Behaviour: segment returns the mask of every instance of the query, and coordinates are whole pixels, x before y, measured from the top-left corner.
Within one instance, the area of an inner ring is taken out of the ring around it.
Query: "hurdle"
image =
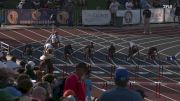
[[[0,47],[1,51],[3,51],[7,53],[8,55],[10,52],[10,45],[7,44],[7,43],[0,41]]]

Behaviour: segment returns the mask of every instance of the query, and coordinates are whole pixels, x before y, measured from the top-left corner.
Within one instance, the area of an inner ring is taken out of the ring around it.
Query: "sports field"
[[[73,57],[67,60],[63,58],[63,46],[55,50],[55,56],[53,60],[56,70],[60,72],[60,76],[70,73],[74,71],[74,67],[77,63],[81,62],[85,62],[91,65],[92,73],[92,78],[94,85],[93,91],[93,95],[99,97],[102,92],[114,86],[113,81],[113,73],[116,67],[122,66],[128,69],[130,74],[130,89],[143,89],[148,96],[145,100],[150,101],[180,101],[180,69],[179,65],[180,55],[180,29],[169,26],[165,26],[163,27],[153,27],[152,30],[153,33],[149,35],[144,35],[142,27],[132,28],[124,27],[120,28],[94,27],[63,27],[55,28],[59,35],[63,36],[62,41],[63,45],[71,44],[74,50]],[[42,54],[44,42],[50,35],[53,29],[49,28],[25,28],[21,27],[16,29],[0,29],[0,40],[14,47],[10,52],[20,58],[21,58],[23,46],[27,43],[33,43],[34,52],[34,61],[39,62],[39,58]],[[130,60],[126,61],[128,50],[128,44],[129,40],[135,43],[140,47],[140,57],[136,57]],[[91,42],[94,42],[95,50],[94,59],[90,61],[84,61],[83,48]],[[146,59],[147,50],[152,46],[157,47],[159,51],[160,60],[154,61]],[[116,48],[115,58],[111,61],[106,61],[107,50],[111,44],[114,44]],[[165,58],[168,56],[176,56],[177,61],[169,61]],[[156,86],[160,84],[160,89]],[[160,93],[156,91],[160,90]]]

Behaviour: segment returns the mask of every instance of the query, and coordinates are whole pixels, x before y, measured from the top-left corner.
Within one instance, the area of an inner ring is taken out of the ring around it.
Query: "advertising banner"
[[[85,25],[106,25],[110,24],[111,18],[111,14],[109,10],[83,10],[82,13],[82,24]]]
[[[165,22],[174,22],[175,19],[175,22],[178,22],[178,18],[179,17],[175,16],[175,8],[166,8],[165,11]]]
[[[151,13],[150,23],[163,23],[164,21],[164,9],[162,8],[159,8],[155,9],[150,9]],[[143,19],[143,10],[142,9],[141,13],[142,11],[141,16]],[[143,24],[143,20],[142,18],[142,22]]]
[[[56,16],[56,12],[55,10],[47,9],[33,10],[35,9],[20,9],[16,10],[6,10],[5,12],[6,16],[5,17],[5,23],[8,24],[50,24],[55,22],[55,20],[56,20],[54,16]]]
[[[139,24],[140,22],[140,10],[119,10],[118,12],[117,10],[116,16],[119,17],[123,17],[123,24]]]
[[[69,18],[69,13],[65,11],[58,11],[56,16],[56,20],[58,24],[62,24],[63,25],[68,24]]]

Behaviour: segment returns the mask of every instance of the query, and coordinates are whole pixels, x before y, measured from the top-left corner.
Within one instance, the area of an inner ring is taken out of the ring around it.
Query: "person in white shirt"
[[[110,17],[112,17],[111,22],[112,26],[113,25],[115,21],[116,13],[117,12],[120,5],[119,2],[115,1],[117,0],[112,0],[112,2],[109,7],[109,9],[111,13],[112,16]]]
[[[126,9],[128,10],[132,10],[133,6],[133,4],[131,0],[127,0],[126,4],[125,5]]]
[[[48,51],[49,50],[53,51],[52,52],[51,54],[53,54],[54,49],[51,43],[47,43],[44,45],[44,49],[43,54],[49,54]]]
[[[129,42],[129,46],[131,49],[134,45],[135,47],[135,43],[131,42]]]
[[[132,58],[135,54],[136,55],[137,52],[139,57],[139,51],[138,47],[135,43],[131,42],[129,42],[129,48],[128,59]]]
[[[44,47],[45,50],[49,49],[53,49],[53,45],[52,47],[51,43],[46,43]]]
[[[21,0],[21,2],[19,2],[19,4],[17,6],[18,9],[22,9],[24,4],[25,4],[25,0]]]
[[[56,31],[52,34],[51,38],[51,42],[54,48],[55,47],[56,48],[60,46],[60,42],[62,38],[60,35],[58,35]]]

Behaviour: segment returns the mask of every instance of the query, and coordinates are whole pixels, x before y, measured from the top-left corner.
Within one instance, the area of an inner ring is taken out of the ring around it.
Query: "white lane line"
[[[156,42],[157,41],[167,40],[167,39],[175,39],[180,37],[175,37],[175,38],[167,38],[165,39],[163,38],[163,39],[159,39],[159,40],[148,41],[148,42],[140,43],[140,44],[138,44],[139,46],[143,47],[144,49],[145,47],[141,46],[142,44],[150,43],[150,42]],[[159,45],[167,44],[168,43],[176,42],[176,41],[171,41],[171,42],[161,43],[161,44],[156,44],[158,47]],[[100,32],[99,30],[96,29],[93,30]],[[102,33],[107,34],[107,33],[104,33],[103,31]],[[151,47],[147,47],[146,49]],[[108,34],[109,36],[112,36]],[[126,43],[127,41],[123,43]],[[151,39],[150,37],[149,39]],[[143,53],[141,52],[141,53]],[[178,40],[177,41],[178,41]],[[121,43],[120,44],[121,44]]]
[[[22,44],[24,44],[24,43],[18,40],[17,39],[5,34],[1,32],[0,33],[0,34],[4,35],[9,38],[13,40]],[[18,51],[22,53],[23,53],[21,50],[17,49],[16,50]],[[39,61],[40,60],[33,57],[35,59]],[[11,46],[11,47],[15,48],[12,46]]]
[[[22,44],[25,44],[21,42],[14,38],[4,34],[5,33],[0,32],[1,34],[6,36]],[[34,58],[39,61],[39,59],[35,58],[36,57],[32,57]],[[23,52],[21,51],[17,49],[18,51]],[[56,69],[58,69],[57,67]],[[60,71],[62,71],[61,69]],[[98,88],[97,86],[96,88]],[[66,71],[66,73],[67,73],[67,72]],[[95,86],[95,85],[94,84],[94,86]],[[99,87],[99,89],[100,89],[100,88]]]
[[[14,38],[8,35],[1,32],[0,31],[1,34],[9,38],[14,40],[15,39]],[[18,40],[15,40],[17,42],[22,44],[23,45],[25,44]]]
[[[17,34],[27,38],[38,43],[42,44],[43,45],[43,43],[41,43],[41,42],[31,38],[27,36],[22,34],[22,33],[12,30],[13,32],[17,33]],[[57,58],[56,59],[62,62],[67,64],[68,63],[64,61]]]
[[[151,63],[141,60],[139,61],[145,62],[149,64],[151,64]],[[176,81],[170,78],[166,77],[166,78],[170,80],[174,81]],[[134,60],[133,63],[137,65]],[[169,71],[170,71],[170,70],[169,69]],[[177,74],[177,73],[176,72],[176,74]]]
[[[137,85],[143,88],[156,94],[159,94],[151,89],[145,87],[137,83],[136,85]],[[165,98],[170,99],[166,101],[172,100],[170,101],[179,101],[172,98],[162,94],[159,95]],[[153,99],[153,101],[154,101],[154,100]],[[155,99],[155,101],[156,101],[156,100]]]
[[[75,64],[71,61],[71,59],[68,58],[68,60],[70,64]],[[37,32],[34,32],[34,31],[30,31],[33,32],[34,34],[40,35]],[[44,30],[45,31],[49,33],[51,33],[50,31]],[[63,47],[59,48],[58,49],[62,49]],[[44,38],[47,38],[47,37],[43,36]],[[76,44],[76,43],[73,43],[73,44]],[[67,39],[65,41],[67,41]],[[63,45],[65,45],[63,44]],[[57,49],[56,50],[57,50]],[[61,52],[62,53],[62,52]]]
[[[145,48],[150,48],[152,46],[148,47],[146,47],[140,46],[144,48],[141,50],[147,49]],[[103,33],[108,35],[112,37],[114,37],[112,35],[102,32]],[[167,54],[160,53],[161,55],[168,56]],[[163,62],[165,62],[169,64],[173,64],[165,61],[160,60]],[[140,51],[142,53],[140,54],[146,55],[146,54]],[[124,46],[122,47],[127,48],[129,47]],[[93,29],[98,31],[101,32],[99,30],[95,29]],[[119,44],[118,46],[122,46],[122,45]],[[136,45],[141,46],[139,44]],[[124,53],[121,52],[123,55]],[[122,41],[124,41],[123,39]],[[125,42],[127,42],[126,40]],[[119,52],[121,51],[117,51]],[[139,59],[138,58],[138,60],[139,60]]]
[[[171,71],[172,73],[180,75],[177,73],[167,69],[166,70]],[[146,62],[147,64],[152,64],[145,61],[142,62]],[[140,61],[142,61],[141,59]],[[164,60],[163,62],[165,62]],[[139,59],[138,59],[139,60]],[[166,62],[167,63],[167,62]]]
[[[31,30],[30,28],[30,30],[26,28],[24,30],[28,31],[32,33],[41,37],[47,39],[47,37],[43,36],[43,35]]]
[[[76,60],[87,63],[88,65],[89,63],[75,57],[74,57]],[[75,43],[79,43],[77,44],[83,45],[79,42],[77,42],[70,40],[71,41]],[[51,33],[49,30],[43,29],[41,29],[47,32]],[[92,60],[91,59],[91,63],[94,64]],[[68,40],[65,36],[64,39],[65,37],[68,41],[69,39]],[[108,72],[107,70],[106,72]],[[69,33],[70,35],[70,32]],[[76,34],[76,36],[77,36],[77,35]],[[101,69],[102,69],[102,68],[101,67]]]
[[[142,60],[140,60],[149,64],[152,64],[145,61]],[[174,81],[173,79],[166,77],[168,79]],[[134,60],[133,62],[137,65]],[[86,34],[88,34],[87,32]],[[116,65],[116,64],[115,63],[115,65]],[[158,74],[157,73],[157,75],[158,75]]]
[[[157,52],[162,52],[172,48],[180,47],[180,45],[173,45],[175,46],[168,47],[163,49]]]
[[[172,41],[163,43],[153,45],[149,47],[144,47],[144,49],[141,49],[140,52],[146,49],[149,49],[150,47],[154,47],[163,45],[175,43],[180,41],[180,40],[174,40],[176,41]]]
[[[175,57],[178,57],[180,54],[180,52],[179,52],[175,54]]]
[[[143,85],[137,84],[140,85],[141,87],[146,88],[148,90],[156,94],[159,94],[158,93],[144,86],[142,86]],[[152,82],[156,82],[152,80],[142,76],[144,76],[138,75],[138,76]],[[160,94],[161,96],[165,97],[165,98],[172,99],[172,98],[168,97],[169,96],[163,95],[163,94]],[[98,77],[100,79],[104,81],[109,82],[108,80],[105,80],[105,79],[101,78]],[[131,74],[137,75],[137,74],[134,73],[129,71]],[[163,84],[162,86],[164,86],[166,88]],[[176,100],[173,100],[173,101],[176,101]],[[96,77],[97,77],[97,76]]]

